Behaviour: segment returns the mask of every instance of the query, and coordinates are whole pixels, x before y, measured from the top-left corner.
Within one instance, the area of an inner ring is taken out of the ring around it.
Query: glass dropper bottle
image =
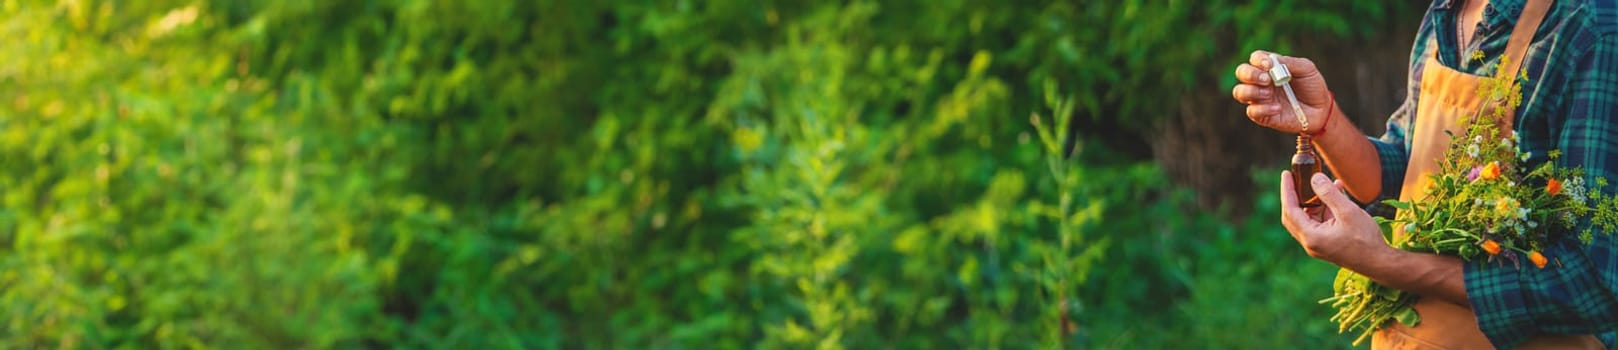
[[[1322,205],[1309,182],[1315,174],[1321,172],[1321,166],[1312,146],[1312,139],[1308,132],[1309,128],[1308,118],[1304,114],[1294,92],[1290,87],[1289,83],[1292,76],[1288,68],[1279,61],[1278,55],[1271,53],[1269,57],[1271,64],[1270,74],[1273,82],[1281,87],[1284,91],[1293,113],[1299,121],[1300,129],[1296,141],[1296,151],[1291,160],[1291,173],[1300,206],[1306,208],[1318,207]]]

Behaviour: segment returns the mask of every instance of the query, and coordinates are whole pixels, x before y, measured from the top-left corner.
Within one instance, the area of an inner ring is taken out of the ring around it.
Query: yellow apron
[[[1408,135],[1412,145],[1400,197],[1402,201],[1419,200],[1429,185],[1427,175],[1440,171],[1438,163],[1451,141],[1446,129],[1458,136],[1464,134],[1467,118],[1477,115],[1487,101],[1477,94],[1483,78],[1451,69],[1434,58],[1430,49],[1424,66],[1415,124]],[[1414,306],[1422,322],[1411,328],[1395,321],[1372,337],[1372,349],[1492,349],[1492,345],[1478,327],[1475,315],[1469,307],[1436,298],[1421,298]],[[1552,0],[1530,0],[1523,10],[1508,42],[1505,54],[1510,60],[1503,73],[1507,76],[1517,76],[1527,49]],[[1540,335],[1521,345],[1518,349],[1604,349],[1594,336]],[[1512,129],[1515,111],[1509,111],[1501,122],[1503,131]],[[1394,235],[1404,236],[1402,228],[1396,228]]]

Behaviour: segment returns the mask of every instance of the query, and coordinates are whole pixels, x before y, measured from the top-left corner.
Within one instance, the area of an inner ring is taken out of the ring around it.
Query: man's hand
[[[1238,82],[1231,93],[1237,101],[1248,105],[1246,113],[1249,118],[1259,125],[1287,133],[1299,133],[1301,125],[1291,109],[1284,92],[1280,87],[1272,85],[1271,78],[1267,72],[1271,67],[1270,52],[1259,50],[1251,53],[1249,63],[1239,65],[1234,72]],[[1280,56],[1281,63],[1287,66],[1293,77],[1290,83],[1310,123],[1310,132],[1318,131],[1323,125],[1328,108],[1332,108],[1331,99],[1326,82],[1313,62],[1303,58]]]
[[[1393,248],[1384,239],[1378,226],[1369,214],[1352,202],[1340,189],[1340,184],[1335,184],[1323,174],[1315,174],[1310,184],[1326,207],[1323,220],[1316,220],[1298,206],[1294,185],[1290,172],[1283,171],[1281,178],[1282,223],[1309,255],[1361,274],[1381,284],[1404,291],[1437,298],[1461,305],[1468,305],[1463,269],[1459,257],[1407,252]]]
[[[1295,186],[1289,171],[1283,171],[1281,178],[1282,224],[1300,244],[1310,256],[1356,271],[1362,271],[1370,260],[1386,256],[1394,250],[1384,239],[1379,227],[1371,216],[1340,191],[1340,184],[1335,184],[1324,174],[1313,175],[1311,186],[1325,206],[1324,219],[1318,219],[1299,207]]]

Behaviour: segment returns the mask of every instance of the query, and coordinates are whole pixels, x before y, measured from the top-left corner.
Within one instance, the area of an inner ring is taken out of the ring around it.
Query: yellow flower
[[[1541,269],[1545,267],[1548,261],[1546,257],[1537,251],[1534,251],[1529,253],[1529,258],[1537,267]]]
[[[1485,166],[1480,175],[1483,179],[1487,180],[1491,180],[1497,178],[1501,175],[1501,169],[1498,161],[1489,163],[1487,166]]]
[[[1507,197],[1503,197],[1497,201],[1496,209],[1503,215],[1511,216],[1515,214],[1520,205],[1516,199]]]
[[[1554,178],[1550,178],[1547,183],[1546,188],[1547,193],[1552,196],[1558,195],[1562,188],[1562,183]]]
[[[1502,247],[1496,242],[1491,239],[1486,239],[1481,245],[1483,249],[1491,255],[1495,255],[1499,253]]]

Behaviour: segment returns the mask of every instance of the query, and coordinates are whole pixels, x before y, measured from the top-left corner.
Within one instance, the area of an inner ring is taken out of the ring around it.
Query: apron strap
[[[1520,14],[1510,38],[1504,56],[1511,58],[1504,71],[1507,77],[1513,77],[1517,76],[1526,56],[1527,49],[1552,4],[1553,0],[1529,0]]]

